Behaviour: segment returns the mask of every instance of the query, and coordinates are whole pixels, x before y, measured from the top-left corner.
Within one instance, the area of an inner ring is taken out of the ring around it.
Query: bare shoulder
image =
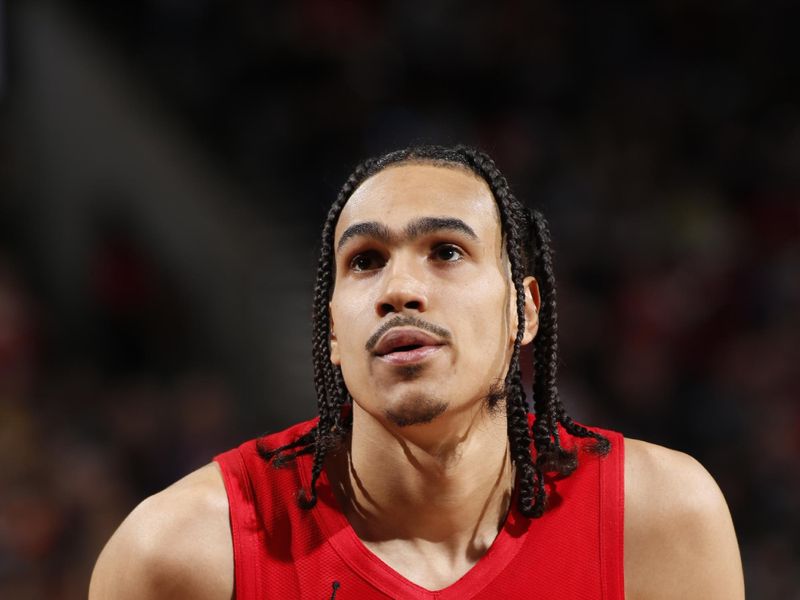
[[[187,598],[229,600],[233,594],[233,554],[225,488],[218,465],[212,463],[195,471],[163,491],[146,499],[133,510],[110,539],[97,561],[90,586],[89,598],[106,600]]]
[[[723,495],[712,477],[701,464],[689,455],[639,440],[625,439],[625,583],[627,600],[694,599],[712,600],[745,598],[740,555],[731,517]]]

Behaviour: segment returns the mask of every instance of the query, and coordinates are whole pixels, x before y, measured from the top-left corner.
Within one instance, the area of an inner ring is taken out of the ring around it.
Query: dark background
[[[325,211],[353,166],[364,157],[415,142],[470,143],[491,152],[521,199],[542,209],[551,220],[557,255],[563,357],[561,394],[575,418],[691,453],[713,473],[730,503],[742,550],[749,599],[800,599],[800,418],[798,365],[800,284],[800,4],[735,0],[620,2],[441,2],[149,0],[141,2],[0,0],[0,598],[84,598],[92,563],[114,528],[136,503],[239,441],[315,414],[310,371],[310,305],[317,235]]]

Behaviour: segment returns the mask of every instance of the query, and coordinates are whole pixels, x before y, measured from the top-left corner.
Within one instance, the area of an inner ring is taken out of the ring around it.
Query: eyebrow
[[[402,239],[411,240],[432,233],[440,231],[456,231],[462,233],[475,240],[479,239],[473,229],[460,219],[448,217],[421,217],[410,222],[406,225]],[[360,236],[372,238],[385,243],[390,243],[396,238],[386,225],[375,221],[367,221],[353,224],[344,231],[337,245],[338,252],[348,240]]]

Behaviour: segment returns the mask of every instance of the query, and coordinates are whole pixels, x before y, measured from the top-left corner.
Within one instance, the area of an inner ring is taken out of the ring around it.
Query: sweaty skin
[[[505,410],[489,411],[485,398],[506,373],[517,325],[513,291],[497,209],[486,183],[462,168],[407,163],[387,168],[365,181],[350,198],[337,223],[335,238],[336,283],[330,305],[332,362],[340,366],[354,400],[353,428],[347,451],[331,457],[326,465],[348,519],[366,546],[403,576],[431,590],[448,586],[479,560],[497,534],[508,506],[514,473],[508,456]],[[733,526],[723,497],[710,475],[692,457],[644,442],[625,440],[625,582],[627,599],[726,600],[744,598],[741,564]],[[211,463],[145,501],[123,523],[98,558],[89,593],[91,599],[233,598],[233,559],[226,495],[218,467]],[[537,331],[538,288],[533,277],[526,278],[525,343],[530,343]],[[399,316],[407,322],[380,332],[381,327]],[[380,337],[397,332],[395,340]]]

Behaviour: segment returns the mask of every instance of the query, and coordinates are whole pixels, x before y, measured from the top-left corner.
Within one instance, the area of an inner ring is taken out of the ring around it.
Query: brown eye
[[[449,244],[443,244],[435,248],[432,255],[438,260],[445,262],[455,262],[461,260],[463,257],[463,251],[455,245]]]
[[[379,268],[383,265],[383,259],[377,252],[371,251],[358,254],[351,259],[350,264],[350,269],[355,272],[360,272],[367,271]]]

